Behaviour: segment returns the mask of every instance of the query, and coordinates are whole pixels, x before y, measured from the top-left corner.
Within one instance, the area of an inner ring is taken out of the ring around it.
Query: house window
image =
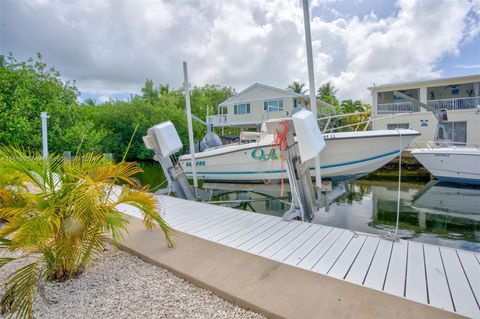
[[[409,123],[393,123],[391,124],[387,124],[387,128],[388,130],[403,129],[409,129]]]
[[[250,113],[250,104],[248,103],[243,103],[241,104],[235,104],[234,107],[234,113],[235,115],[248,114]]]
[[[222,106],[221,108],[220,106],[220,112],[218,113],[223,114],[228,114],[228,107],[226,106]]]
[[[272,112],[279,111],[283,110],[284,101],[282,100],[270,100],[264,102],[264,111],[268,112]]]

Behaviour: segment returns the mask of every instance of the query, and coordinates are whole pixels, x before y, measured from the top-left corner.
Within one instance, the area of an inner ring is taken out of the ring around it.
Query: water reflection
[[[457,185],[432,182],[427,184],[409,183],[402,183],[400,195],[400,236],[417,241],[476,251],[480,251],[480,188],[470,187],[464,187]],[[390,182],[358,180],[350,184],[350,192],[341,197],[333,204],[328,212],[317,214],[313,222],[325,225],[334,226],[357,231],[382,235],[394,231],[396,219],[397,199],[397,184]],[[251,211],[280,216],[289,208],[288,197],[280,200],[276,199],[277,191],[259,193],[255,192],[233,192],[219,196],[218,200],[232,201],[229,206]]]

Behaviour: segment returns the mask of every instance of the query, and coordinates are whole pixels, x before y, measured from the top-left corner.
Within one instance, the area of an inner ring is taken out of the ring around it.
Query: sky
[[[183,83],[182,62],[187,60],[191,85],[216,84],[230,86],[239,91],[256,82],[283,88],[295,80],[308,83],[307,65],[301,0],[216,0],[182,1],[64,0],[60,1],[38,0],[0,0],[0,54],[12,52],[17,59],[24,60],[40,52],[44,62],[57,69],[65,80],[74,80],[81,93],[80,99],[91,97],[101,102],[111,99],[124,99],[133,94],[139,94],[146,78],[178,89]],[[310,7],[316,86],[329,81],[338,89],[338,98],[370,101],[369,85],[476,74],[480,74],[480,0],[310,0]]]

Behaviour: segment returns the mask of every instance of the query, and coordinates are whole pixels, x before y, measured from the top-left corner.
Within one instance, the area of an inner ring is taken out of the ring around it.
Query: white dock
[[[160,196],[166,221],[174,228],[182,232],[224,245],[291,265],[405,298],[472,318],[480,318],[480,254],[466,251],[403,240],[393,242],[374,235],[353,232],[349,230],[297,221],[287,222],[278,217],[249,212],[218,206],[179,199],[167,196]],[[132,209],[124,209],[125,213],[139,217]]]

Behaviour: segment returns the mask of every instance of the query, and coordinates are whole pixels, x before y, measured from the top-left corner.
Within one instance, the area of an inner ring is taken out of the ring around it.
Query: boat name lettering
[[[196,161],[196,166],[205,166],[206,164],[206,162],[204,161]],[[190,162],[186,162],[186,166],[189,167],[193,166],[192,165],[192,163]]]
[[[253,159],[263,161],[274,160],[278,160],[279,158],[276,149],[271,148],[267,155],[263,149],[256,149],[252,151],[251,155]]]

